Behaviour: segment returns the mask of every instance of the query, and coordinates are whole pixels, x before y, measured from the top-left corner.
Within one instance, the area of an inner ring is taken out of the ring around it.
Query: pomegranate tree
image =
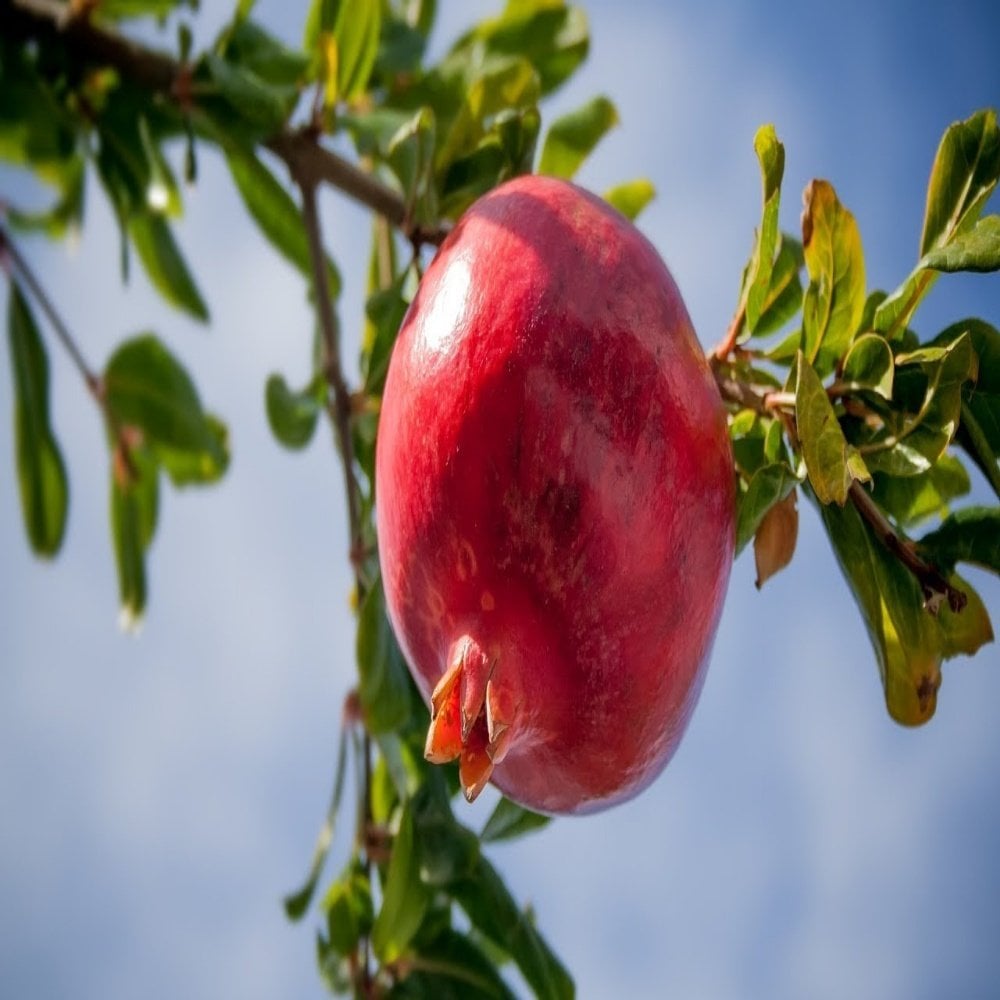
[[[466,212],[427,271],[400,331],[385,386],[376,464],[377,523],[387,606],[407,661],[432,710],[425,755],[437,763],[459,758],[462,786],[471,801],[490,779],[516,802],[549,813],[591,812],[632,796],[652,781],[674,752],[699,693],[727,586],[734,545],[733,465],[723,406],[677,287],[655,249],[626,218],[596,197],[566,181],[527,175],[495,189]]]

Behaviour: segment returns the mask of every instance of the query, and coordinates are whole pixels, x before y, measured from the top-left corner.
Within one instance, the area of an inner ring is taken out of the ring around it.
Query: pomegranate
[[[376,492],[381,565],[389,615],[418,686],[432,707],[425,755],[437,763],[459,758],[462,785],[470,802],[491,779],[509,798],[550,814],[592,812],[635,795],[661,771],[678,744],[700,690],[726,590],[734,545],[733,466],[723,407],[676,285],[654,248],[629,221],[601,200],[568,182],[528,175],[509,182],[480,199],[466,212],[428,269],[403,323],[387,375],[377,447]]]

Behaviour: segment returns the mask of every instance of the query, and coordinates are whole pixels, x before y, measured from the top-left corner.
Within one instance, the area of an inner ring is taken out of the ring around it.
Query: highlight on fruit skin
[[[652,245],[619,212],[569,182],[531,175],[507,182],[468,209],[427,270],[400,330],[384,391],[376,458],[376,513],[387,608],[413,676],[431,709],[425,755],[435,763],[457,760],[466,797],[472,800],[489,781],[526,807],[549,813],[593,812],[635,795],[657,776],[675,751],[699,694],[727,587],[734,542],[733,466],[723,407],[675,282]]]

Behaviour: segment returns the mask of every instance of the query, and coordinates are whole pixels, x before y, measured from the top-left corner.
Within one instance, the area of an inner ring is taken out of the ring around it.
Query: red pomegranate
[[[629,221],[598,198],[567,182],[531,175],[504,184],[471,206],[430,265],[402,325],[385,386],[377,450],[376,515],[388,612],[415,679],[432,708],[426,756],[437,763],[459,758],[462,784],[470,802],[490,780],[514,801],[549,814],[592,812],[635,795],[655,778],[675,750],[699,693],[727,586],[734,545],[733,466],[723,407],[676,285],[656,251]]]

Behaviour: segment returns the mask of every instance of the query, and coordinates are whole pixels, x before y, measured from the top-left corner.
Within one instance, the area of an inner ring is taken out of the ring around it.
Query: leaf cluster
[[[917,309],[941,273],[1000,271],[1000,216],[982,214],[1000,178],[1000,136],[995,110],[983,110],[947,128],[932,166],[917,264],[894,291],[868,290],[859,225],[826,180],[814,180],[805,189],[800,238],[779,232],[778,219],[785,152],[772,126],[761,127],[755,139],[763,186],[763,215],[744,274],[731,335],[711,359],[728,406],[739,493],[737,549],[754,540],[759,585],[791,560],[797,534],[796,496],[801,492],[814,502],[871,637],[891,717],[905,724],[921,724],[934,714],[942,660],[962,653],[970,655],[994,637],[989,615],[969,582],[954,574],[956,562],[967,562],[997,574],[997,506],[953,508],[971,490],[970,460],[1000,500],[1000,331],[980,318],[964,318],[925,339],[912,326]]]

